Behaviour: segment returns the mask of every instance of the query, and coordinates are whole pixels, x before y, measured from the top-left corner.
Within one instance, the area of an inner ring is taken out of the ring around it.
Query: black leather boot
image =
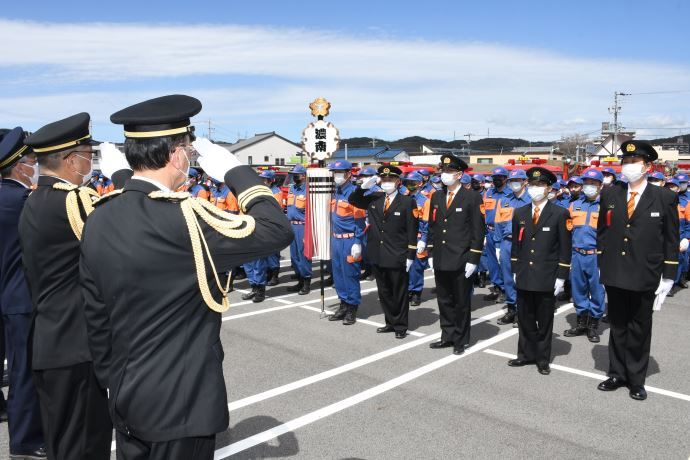
[[[358,306],[352,305],[347,304],[347,307],[345,316],[343,320],[343,324],[346,325],[351,325],[355,324],[356,320],[356,314]]]
[[[590,316],[587,325],[587,336],[589,341],[593,343],[600,343],[600,337],[598,332],[599,320]]]
[[[267,286],[275,286],[279,284],[279,279],[278,277],[280,269],[278,268],[276,269],[270,269],[267,284]]]
[[[262,285],[258,285],[256,288],[256,292],[252,300],[255,303],[259,303],[264,301],[265,299],[265,290],[266,286]]]
[[[301,295],[306,295],[310,293],[311,278],[306,278],[302,279],[303,284],[298,294]]]
[[[588,316],[587,312],[577,316],[577,321],[576,325],[572,328],[564,331],[564,336],[568,337],[572,337],[579,336],[585,334],[588,330],[588,322],[587,324]]]
[[[298,283],[295,285],[286,287],[287,292],[299,292],[302,290],[304,283],[304,279],[300,277],[298,277]]]
[[[344,319],[347,309],[347,305],[345,302],[341,301],[339,307],[334,314],[329,317],[329,321],[340,321]]]
[[[251,291],[242,295],[241,298],[243,300],[248,300],[253,299],[256,293],[257,286],[253,285],[251,285]]]

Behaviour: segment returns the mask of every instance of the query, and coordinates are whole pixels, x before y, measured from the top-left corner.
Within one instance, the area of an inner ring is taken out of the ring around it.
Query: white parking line
[[[357,318],[357,322],[377,327],[382,327],[386,325],[384,324],[369,320]],[[317,312],[321,312],[320,308],[308,306],[306,305],[302,305],[299,307],[308,310]],[[407,334],[418,337],[423,337],[427,335],[421,332],[413,331],[408,331]]]
[[[553,369],[577,375],[602,381],[607,379],[606,375],[581,370],[556,364],[552,364],[549,366]],[[676,392],[645,385],[645,389],[649,392],[663,395],[690,402],[690,396]],[[490,349],[483,351],[486,353],[510,359],[514,359],[518,357],[512,354]]]
[[[231,444],[215,451],[214,459],[218,460],[223,459],[302,427],[315,422],[375,397],[445,366],[468,356],[478,351],[485,349],[518,333],[518,329],[510,329],[491,338],[480,342],[467,349],[463,355],[449,355],[364,391],[330,405],[314,411],[275,427]],[[558,308],[557,315],[572,307],[572,303]],[[430,336],[417,341],[428,340],[433,336]]]
[[[251,396],[232,402],[228,405],[230,411],[236,410],[283,394],[327,379],[350,371],[418,346],[440,338],[441,333],[437,332],[420,339],[409,342],[357,360],[352,362],[294,382]],[[503,315],[503,310],[499,310],[476,319],[471,322],[473,326]]]

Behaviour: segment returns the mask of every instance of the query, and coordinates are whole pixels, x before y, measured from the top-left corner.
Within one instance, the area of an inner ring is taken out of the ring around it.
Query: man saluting
[[[249,166],[241,166],[233,154],[203,138],[195,141],[190,119],[201,110],[201,102],[189,96],[175,95],[148,100],[115,113],[110,120],[125,127],[125,156],[135,173],[121,193],[100,201],[84,230],[80,265],[90,345],[99,382],[109,389],[109,407],[116,433],[118,459],[213,459],[215,434],[228,428],[227,398],[222,366],[224,353],[219,337],[222,311],[227,310],[227,286],[219,276],[247,261],[265,257],[287,246],[294,237],[288,221],[271,193]],[[208,202],[174,191],[186,181],[194,148],[200,153],[199,163],[210,176],[233,187],[244,217],[217,210]]]

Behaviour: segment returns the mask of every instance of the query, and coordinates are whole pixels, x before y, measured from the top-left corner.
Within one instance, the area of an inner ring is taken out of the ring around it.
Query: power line
[[[646,92],[630,93],[622,94],[626,96],[633,95],[647,95],[668,94],[690,93],[690,90],[671,90],[667,91],[658,91]]]

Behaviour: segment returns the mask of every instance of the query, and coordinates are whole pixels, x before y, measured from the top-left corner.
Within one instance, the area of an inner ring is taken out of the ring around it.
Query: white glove
[[[409,271],[413,263],[413,260],[411,259],[407,259],[406,262],[406,272],[410,272]]]
[[[425,242],[420,240],[417,244],[417,248],[416,250],[417,254],[421,254],[426,248],[426,244]]]
[[[466,278],[470,278],[473,274],[475,271],[477,267],[475,264],[467,263],[466,262],[465,275]]]
[[[356,243],[352,245],[351,250],[351,254],[350,254],[353,259],[358,259],[360,258],[362,253],[362,249],[360,244]]]
[[[496,256],[497,260],[500,260],[500,252],[501,252],[500,248],[496,248],[495,251]]]
[[[432,270],[434,270],[433,262],[433,258],[431,257],[430,257],[426,260],[428,260],[429,268]]]
[[[371,176],[362,182],[361,188],[365,190],[372,188],[377,182],[378,177],[376,176]]]
[[[225,175],[228,171],[241,164],[235,155],[224,148],[211,142],[205,138],[197,138],[192,144],[199,154],[198,162],[204,172],[217,181],[224,182]]]
[[[564,291],[565,280],[563,279],[559,279],[557,278],[555,282],[554,289],[554,296],[557,296]]]
[[[659,311],[668,294],[671,290],[674,284],[674,280],[662,278],[660,282],[659,286],[655,292],[656,297],[653,306],[653,311]]]
[[[132,170],[126,159],[125,154],[118,149],[114,144],[108,142],[104,142],[99,145],[100,155],[100,167],[103,175],[110,179],[115,172],[125,169]]]
[[[689,242],[687,238],[683,238],[680,242],[680,247],[679,245],[680,252],[685,252],[687,251],[689,246]]]

